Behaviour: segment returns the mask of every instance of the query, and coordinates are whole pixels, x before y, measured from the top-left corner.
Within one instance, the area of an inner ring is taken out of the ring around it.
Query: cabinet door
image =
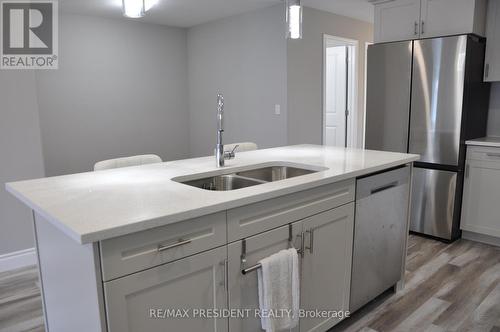
[[[250,332],[261,331],[261,323],[259,318],[254,316],[255,310],[259,309],[258,294],[257,271],[250,272],[244,275],[242,272],[241,256],[242,252],[242,240],[229,244],[228,251],[229,308],[232,309],[248,309],[251,311],[243,318],[231,318],[229,321],[229,330],[232,332]],[[258,235],[246,238],[246,262],[245,267],[250,267],[256,264],[261,259],[288,248],[289,244],[289,227],[288,225]],[[299,235],[302,227],[300,222],[297,222],[292,225],[292,238],[296,240],[294,244],[296,248],[300,247]]]
[[[384,42],[404,40],[419,38],[420,6],[420,0],[396,0],[377,4],[375,6],[375,21],[374,40],[376,43],[380,42]]]
[[[474,32],[475,5],[476,1],[472,0],[422,0],[421,5],[421,25],[420,30],[421,38],[425,38],[450,35],[470,33]]]
[[[305,238],[305,255],[302,261],[301,299],[301,306],[302,310],[349,311],[349,305],[353,238],[354,216],[354,202],[335,209],[330,210],[303,220],[303,228],[306,233]],[[315,331],[326,331],[340,321],[343,317],[315,318],[300,317],[300,332]]]
[[[204,318],[193,318],[195,314],[194,309],[227,309],[226,276],[227,250],[225,246],[215,249],[111,281],[104,283],[108,328],[109,332],[147,332],[170,331],[199,331],[226,332],[228,328],[226,319]],[[182,314],[183,309],[188,309],[189,318],[178,316],[179,310]],[[171,313],[178,317],[169,318]]]
[[[484,80],[489,82],[500,81],[500,4],[499,0],[490,0],[488,4],[487,24],[486,31],[487,42],[486,45]]]
[[[500,153],[498,162],[469,160],[467,162],[464,189],[463,208],[461,225],[461,229],[464,230],[487,235],[492,236],[500,237],[500,218],[498,214],[498,205],[500,194]]]

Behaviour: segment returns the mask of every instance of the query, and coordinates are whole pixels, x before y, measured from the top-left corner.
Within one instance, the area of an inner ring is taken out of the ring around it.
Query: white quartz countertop
[[[253,203],[307,189],[379,171],[418,160],[419,155],[307,145],[285,147],[237,153],[236,158],[226,162],[226,168],[216,169],[214,157],[205,157],[154,164],[23,181],[6,184],[7,190],[67,235],[82,244],[89,243],[136,232]],[[196,178],[247,169],[278,163],[302,166],[323,171],[302,176],[230,191],[209,191],[175,182],[172,178],[181,177]]]
[[[485,137],[466,141],[467,146],[468,145],[483,146],[490,147],[500,147],[500,137],[497,137],[491,136],[489,137]]]

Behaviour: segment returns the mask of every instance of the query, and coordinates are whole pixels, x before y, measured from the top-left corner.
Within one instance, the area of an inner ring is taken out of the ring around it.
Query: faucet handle
[[[236,149],[240,146],[238,145],[237,145],[230,151],[228,151],[224,152],[224,155],[225,159],[234,159],[235,157],[235,153]]]

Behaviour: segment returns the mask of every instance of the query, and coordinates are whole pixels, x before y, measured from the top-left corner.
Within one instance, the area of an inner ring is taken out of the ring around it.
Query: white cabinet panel
[[[487,39],[485,61],[484,80],[489,82],[500,81],[500,0],[489,0],[488,7],[486,35]]]
[[[481,36],[485,36],[485,27],[487,0],[393,0],[391,1],[382,1],[375,3],[375,23],[374,38],[375,42],[385,42],[463,34],[474,33]]]
[[[498,149],[498,161],[467,160],[462,217],[461,229],[490,236],[500,237],[499,199],[500,195],[500,149]]]
[[[421,38],[434,37],[474,32],[474,10],[476,1],[466,0],[421,0]]]
[[[261,326],[260,319],[254,315],[255,310],[259,308],[258,295],[257,270],[244,275],[242,273],[241,257],[242,249],[242,241],[238,241],[228,246],[228,253],[229,307],[232,309],[247,309],[251,310],[249,317],[230,319],[229,330],[232,332],[250,332],[261,331]],[[289,247],[289,227],[288,225],[246,239],[246,267],[251,267],[260,260]],[[297,236],[301,231],[301,222],[292,224],[292,237],[298,240]],[[296,248],[300,248],[300,241],[294,241]]]
[[[233,209],[227,211],[227,219],[228,241],[230,242],[250,236],[265,231],[291,223],[332,208],[345,204],[354,200],[355,184],[354,179],[349,179],[344,181],[326,185],[276,198],[267,200]]]
[[[221,247],[167,264],[111,281],[104,284],[109,332],[146,332],[169,331],[192,331],[227,332],[227,319],[203,318],[192,318],[194,313],[192,309],[227,309],[226,274],[226,247]],[[168,310],[174,310],[191,309],[189,313],[191,318],[174,318],[162,317],[162,312],[151,315],[150,311],[155,309]]]
[[[380,3],[375,5],[375,21],[374,42],[384,42],[400,40],[405,40],[419,38],[420,6],[420,0],[398,0],[396,1],[392,1]]]
[[[209,215],[144,231],[106,240],[100,242],[102,272],[104,282],[112,279],[143,270],[226,244],[226,211]]]
[[[340,207],[308,218],[303,220],[303,229],[305,233],[305,253],[302,261],[301,300],[301,308],[305,310],[348,311],[349,306],[354,220],[354,202]],[[300,332],[321,331],[326,331],[341,320],[335,317],[325,318],[310,318],[300,317]]]

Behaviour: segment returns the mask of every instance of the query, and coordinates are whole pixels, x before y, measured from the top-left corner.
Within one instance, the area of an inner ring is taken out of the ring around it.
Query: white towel
[[[292,248],[287,250],[283,250],[259,261],[262,267],[258,271],[258,280],[259,302],[261,314],[261,321],[262,329],[268,332],[287,330],[297,326],[299,319],[299,304],[300,300],[299,271],[298,254],[296,249]]]

